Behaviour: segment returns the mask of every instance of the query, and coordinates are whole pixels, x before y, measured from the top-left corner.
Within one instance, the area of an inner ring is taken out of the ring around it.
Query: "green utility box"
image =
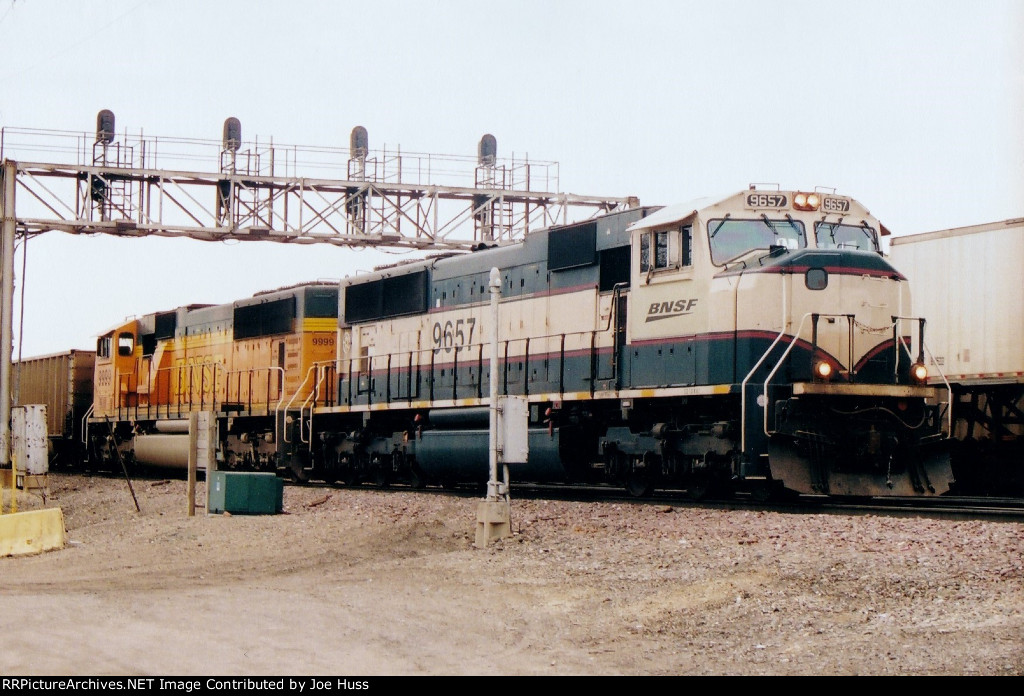
[[[209,479],[208,513],[253,514],[275,514],[283,511],[283,480],[270,473],[213,471]]]

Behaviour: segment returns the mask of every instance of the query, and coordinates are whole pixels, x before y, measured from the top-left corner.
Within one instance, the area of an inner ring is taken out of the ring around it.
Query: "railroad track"
[[[650,505],[664,505],[726,509],[733,508],[774,510],[798,513],[828,512],[920,516],[979,518],[1003,518],[1007,521],[1024,521],[1024,498],[967,497],[903,498],[852,498],[842,499],[825,496],[798,496],[791,499],[776,501],[763,501],[744,494],[723,498],[692,499],[686,490],[658,491],[646,498],[634,498],[613,487],[513,485],[512,498],[553,499],[584,502],[595,501]],[[475,491],[465,489],[457,493],[463,495],[474,495]]]
[[[513,484],[511,499],[547,499],[578,502],[606,502],[622,504],[720,509],[767,510],[799,514],[869,514],[893,516],[914,516],[947,519],[983,519],[993,521],[1024,522],[1024,498],[1013,497],[950,496],[932,497],[841,498],[826,496],[795,496],[789,499],[763,501],[742,493],[726,498],[710,497],[694,500],[686,490],[659,490],[644,498],[631,497],[621,488],[601,485]],[[370,490],[404,492],[414,491],[418,494],[454,496],[468,498],[484,498],[485,486],[430,487],[414,489],[404,484],[392,484],[384,489],[368,483],[349,486],[314,481],[302,482],[287,480],[285,485],[330,490]],[[163,469],[134,475],[135,480],[152,480],[175,478],[174,472]],[[96,472],[91,475],[119,478],[121,474]]]
[[[657,491],[648,497],[642,498],[631,497],[619,488],[610,486],[580,486],[525,484],[512,485],[511,499],[549,499],[576,502],[606,502],[623,504],[721,509],[767,510],[794,513],[872,514],[894,516],[915,516],[948,519],[984,519],[994,521],[1024,522],[1024,498],[951,496],[928,498],[838,498],[826,496],[801,496],[779,501],[762,501],[741,493],[729,498],[706,498],[694,501],[686,490]],[[463,486],[454,488],[431,487],[416,489],[416,493],[474,498],[483,498],[484,487]],[[302,483],[287,484],[335,489],[410,491],[410,487],[398,483],[382,490],[371,485],[346,487],[315,482]]]

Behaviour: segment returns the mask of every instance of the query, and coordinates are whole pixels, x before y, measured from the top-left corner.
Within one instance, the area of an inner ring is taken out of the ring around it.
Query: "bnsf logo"
[[[690,314],[693,310],[699,299],[680,299],[673,301],[669,301],[658,303],[652,303],[649,308],[647,313],[646,322],[650,322]]]

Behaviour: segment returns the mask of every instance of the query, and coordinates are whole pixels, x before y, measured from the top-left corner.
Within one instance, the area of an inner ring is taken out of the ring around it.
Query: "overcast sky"
[[[245,138],[287,144],[346,147],[353,126],[366,126],[373,149],[386,144],[410,151],[473,156],[484,132],[496,135],[499,155],[558,161],[564,192],[612,196],[636,195],[645,205],[666,205],[767,181],[789,188],[829,187],[858,198],[897,235],[1024,217],[1024,0],[692,1],[413,1],[105,0],[0,0],[0,126],[94,132],[97,111],[111,108],[119,131],[171,137],[219,139],[225,117],[239,117]],[[321,278],[339,278],[382,263],[379,252],[262,243],[229,245],[178,240],[127,240],[46,233],[28,244],[23,356],[94,347],[95,335],[127,316],[198,302],[228,302],[261,290]]]

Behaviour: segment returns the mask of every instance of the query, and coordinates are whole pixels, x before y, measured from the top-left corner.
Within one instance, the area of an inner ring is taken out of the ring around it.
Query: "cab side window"
[[[680,228],[681,256],[681,266],[685,268],[693,265],[692,242],[692,226],[687,225]]]
[[[641,238],[641,271],[643,272],[670,267],[670,231],[645,232]]]
[[[692,227],[688,225],[674,230],[667,230],[647,232],[642,235],[640,241],[640,272],[647,272],[670,268],[683,268],[692,266]]]
[[[132,356],[134,352],[135,342],[135,336],[131,333],[123,332],[118,335],[117,349],[119,356],[125,357]]]

